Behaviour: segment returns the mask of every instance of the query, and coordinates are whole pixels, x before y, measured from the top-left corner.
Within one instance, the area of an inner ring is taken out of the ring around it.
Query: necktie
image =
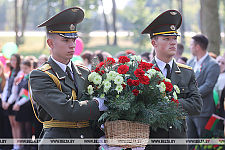
[[[165,67],[167,70],[167,74],[166,78],[170,79],[171,78],[170,65],[168,64],[167,63]]]
[[[70,69],[67,65],[66,70],[66,72],[69,78],[73,81],[74,81],[72,77],[70,71]]]

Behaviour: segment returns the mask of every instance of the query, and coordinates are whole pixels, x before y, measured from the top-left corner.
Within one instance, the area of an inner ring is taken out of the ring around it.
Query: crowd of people
[[[191,40],[190,47],[190,51],[193,56],[190,60],[183,56],[184,48],[183,43],[177,43],[178,32],[176,30],[181,26],[181,15],[175,10],[166,11],[143,30],[142,34],[150,34],[153,49],[149,52],[148,51],[138,54],[132,49],[119,52],[114,56],[105,51],[99,50],[93,51],[86,50],[80,55],[83,61],[75,62],[71,62],[75,48],[76,30],[76,24],[81,22],[83,18],[83,11],[79,8],[71,8],[61,13],[44,23],[38,27],[46,26],[47,30],[47,42],[52,51],[49,57],[43,54],[37,58],[33,56],[28,56],[24,57],[17,53],[13,54],[8,62],[4,66],[0,61],[0,90],[1,96],[0,119],[0,138],[40,138],[93,138],[97,133],[99,138],[103,134],[97,130],[90,131],[89,120],[97,120],[100,114],[98,109],[99,101],[95,100],[77,101],[81,96],[81,92],[89,84],[87,80],[88,74],[92,69],[92,60],[96,57],[100,63],[110,57],[114,57],[116,61],[120,56],[127,55],[140,55],[143,61],[151,62],[157,66],[162,71],[163,75],[171,80],[172,84],[177,84],[181,91],[178,97],[178,101],[187,112],[189,116],[183,118],[182,126],[182,130],[179,131],[171,126],[168,132],[160,128],[156,131],[150,131],[150,138],[202,138],[208,132],[205,127],[212,114],[216,114],[224,118],[225,80],[225,57],[216,55],[208,52],[207,48],[208,44],[208,40],[206,36],[202,34],[195,35]],[[177,149],[187,149],[191,150],[195,149],[195,145],[178,145],[147,145],[146,150]],[[20,145],[16,144],[10,145],[0,145],[0,149],[5,150],[33,150],[37,149],[37,145]],[[82,146],[66,145],[66,149],[94,149],[93,145],[80,145]],[[66,24],[62,22],[62,27],[57,20],[62,21],[64,17],[63,15],[72,16],[67,18],[75,18],[74,24]],[[224,126],[223,121],[220,121],[215,129],[224,130]],[[64,149],[63,145],[52,145],[51,148],[56,149]],[[39,149],[49,149],[49,146],[40,144]],[[30,99],[31,92],[28,91],[31,87],[33,99]],[[76,12],[80,17],[73,17]],[[169,18],[169,22],[165,22],[165,18]],[[54,33],[55,28],[60,31]],[[216,94],[218,98],[216,102],[215,98]],[[36,118],[34,114],[38,114],[38,118]],[[29,88],[29,77],[31,86]]]

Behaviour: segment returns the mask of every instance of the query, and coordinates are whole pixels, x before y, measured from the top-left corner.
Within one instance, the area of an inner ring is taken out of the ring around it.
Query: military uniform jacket
[[[192,116],[193,115],[199,115],[201,111],[202,107],[202,100],[200,95],[199,92],[196,81],[195,74],[191,67],[182,64],[176,63],[174,60],[171,72],[171,83],[178,86],[180,90],[180,94],[178,94],[178,99],[179,103],[183,108],[183,109],[187,111],[188,115]],[[150,133],[150,140],[156,138],[187,138],[187,124],[185,119],[183,119],[182,127],[180,131],[171,126],[170,128],[169,126],[169,132],[168,132],[163,129],[158,128],[157,132],[151,130]],[[148,150],[157,150],[168,149],[168,145],[167,147],[163,145],[152,145],[145,148]],[[187,149],[187,145],[170,145],[169,148],[171,150],[183,150]],[[153,58],[152,63],[157,65],[155,59],[154,60]]]
[[[81,102],[78,101],[82,94],[82,91],[86,89],[89,84],[88,80],[88,76],[91,72],[83,66],[71,64],[76,85],[67,75],[50,57],[47,63],[52,67],[47,71],[52,74],[56,76],[59,80],[61,84],[62,92],[58,89],[55,83],[51,77],[43,71],[39,70],[33,70],[30,75],[30,83],[32,94],[32,98],[36,101],[37,105],[38,118],[42,121],[48,121],[52,119],[52,118],[56,120],[74,122],[78,121],[95,120],[99,118],[100,114],[97,102],[92,100],[81,101]],[[85,128],[66,128],[68,129],[63,128],[59,129],[52,128],[45,132],[41,137],[46,138],[86,138],[84,137],[90,138],[94,138],[90,127]],[[70,99],[72,94],[72,88],[76,91],[77,96],[77,100]],[[81,149],[79,146],[74,149]],[[51,134],[47,134],[47,133],[51,131]],[[48,149],[47,147],[42,149]]]

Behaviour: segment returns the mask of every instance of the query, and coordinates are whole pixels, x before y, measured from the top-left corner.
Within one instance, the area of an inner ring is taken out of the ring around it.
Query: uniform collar
[[[72,71],[71,63],[71,59],[67,65],[66,65],[56,60],[51,56],[52,60],[65,72],[66,72],[66,68],[67,66],[71,69],[69,70]]]
[[[165,69],[166,63],[162,61],[156,57],[155,56],[155,60],[160,70],[163,71],[164,67]],[[170,65],[170,69],[172,69],[173,62],[173,58],[168,64]]]

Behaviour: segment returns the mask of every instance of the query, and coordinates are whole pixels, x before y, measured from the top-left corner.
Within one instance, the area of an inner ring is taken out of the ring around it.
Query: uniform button
[[[71,95],[67,95],[68,99],[70,96]]]
[[[171,129],[172,129],[172,126],[168,127]]]
[[[84,136],[83,135],[80,136],[83,140]]]
[[[184,91],[184,89],[181,90]]]

